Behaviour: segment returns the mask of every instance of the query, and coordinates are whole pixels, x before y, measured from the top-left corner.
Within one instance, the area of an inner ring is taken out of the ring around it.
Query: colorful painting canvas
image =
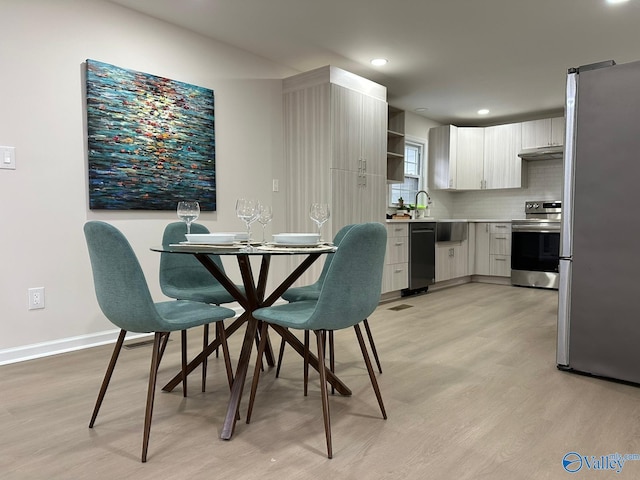
[[[89,200],[91,209],[134,210],[175,210],[178,200],[198,200],[203,211],[216,210],[215,144],[214,125],[214,94],[212,90],[91,60],[86,60],[86,94],[88,137]]]

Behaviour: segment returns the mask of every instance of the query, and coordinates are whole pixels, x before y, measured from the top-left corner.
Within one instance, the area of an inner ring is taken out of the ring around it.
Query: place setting
[[[310,205],[309,216],[317,227],[317,233],[281,233],[272,235],[274,241],[270,242],[265,242],[257,248],[262,250],[285,251],[295,251],[300,250],[308,252],[313,251],[335,251],[335,246],[330,242],[323,241],[321,235],[321,229],[324,224],[330,217],[330,209],[328,204],[314,203]]]

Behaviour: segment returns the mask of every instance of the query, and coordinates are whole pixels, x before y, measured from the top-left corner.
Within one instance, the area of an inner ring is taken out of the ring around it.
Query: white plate
[[[186,234],[187,242],[191,244],[206,244],[225,245],[229,245],[234,243],[235,237],[235,233],[211,233],[207,234]]]
[[[320,239],[320,235],[316,233],[283,233],[279,234],[274,234],[273,236],[274,244],[281,245],[294,245],[298,246],[302,245],[309,246],[309,245],[316,246]]]
[[[171,244],[170,247],[175,245],[180,246],[199,246],[203,247],[222,248],[241,248],[243,245],[234,242],[228,243],[221,243],[199,242],[194,242],[184,241],[177,244]]]

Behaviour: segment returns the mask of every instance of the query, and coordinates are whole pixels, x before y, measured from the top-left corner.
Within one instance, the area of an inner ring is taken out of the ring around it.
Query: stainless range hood
[[[551,146],[524,149],[517,155],[525,160],[538,160],[561,159],[563,158],[563,150],[564,150],[562,145],[555,145]]]

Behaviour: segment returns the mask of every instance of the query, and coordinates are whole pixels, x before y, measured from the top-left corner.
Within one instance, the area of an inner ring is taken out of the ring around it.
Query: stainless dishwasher
[[[435,283],[435,256],[436,222],[413,222],[409,224],[409,288],[402,293],[407,295],[427,290],[429,285]]]

